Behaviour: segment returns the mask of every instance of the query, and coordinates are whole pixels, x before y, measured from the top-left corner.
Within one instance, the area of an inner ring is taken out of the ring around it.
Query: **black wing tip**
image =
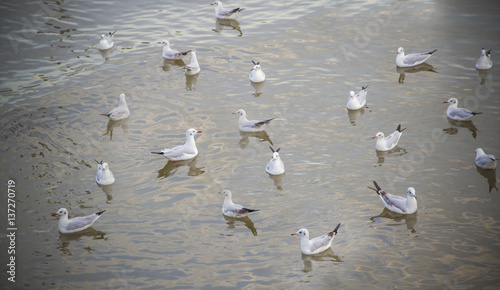
[[[489,49],[486,53],[488,54],[486,55],[490,55],[492,50],[493,49]],[[484,48],[483,47],[483,49],[484,49]]]
[[[434,53],[438,50],[436,49],[427,53],[431,55]]]
[[[378,185],[376,181],[373,181],[374,184],[377,190],[377,192],[381,190],[382,190],[380,186]]]
[[[483,112],[471,112],[473,116],[474,115],[483,114]]]
[[[98,114],[100,115],[108,117],[112,114],[108,113],[106,114]]]
[[[165,153],[161,152],[151,152],[153,154],[157,154],[162,155]]]
[[[274,154],[275,150],[271,147],[273,146],[269,146],[269,147]]]
[[[336,234],[335,235],[337,234],[339,227],[340,229],[341,223],[338,223],[338,224],[332,232]]]
[[[260,63],[260,61],[258,62],[253,61],[255,60],[251,60],[254,65],[259,65]]]
[[[254,209],[242,208],[249,212],[252,212],[259,211],[259,209]]]
[[[366,90],[367,89],[369,85],[365,86],[362,86],[362,90]]]
[[[111,36],[114,35],[117,31],[116,29],[114,32],[109,32],[110,37]]]
[[[397,131],[401,133],[402,132],[408,128],[405,128],[401,129],[401,124],[399,124],[397,128]]]
[[[182,55],[186,55],[193,50],[187,50],[189,51],[181,52]]]
[[[107,210],[102,210],[104,211],[96,212],[97,215],[100,215],[106,211]]]

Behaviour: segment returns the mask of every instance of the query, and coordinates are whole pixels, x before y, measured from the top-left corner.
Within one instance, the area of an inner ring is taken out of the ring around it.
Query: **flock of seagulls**
[[[385,207],[394,213],[407,215],[417,212],[417,199],[414,187],[408,187],[406,197],[389,194],[381,188],[374,180],[374,187],[368,187],[376,192]],[[334,230],[316,238],[310,239],[308,229],[301,229],[291,235],[301,236],[301,252],[306,255],[314,255],[329,249],[341,225],[340,222]],[[186,131],[186,140],[183,145],[172,148],[166,148],[158,152],[150,153],[161,155],[172,161],[190,160],[196,157],[198,153],[194,136],[203,132],[191,128]],[[62,208],[52,215],[59,216],[58,228],[61,233],[72,233],[84,230],[93,225],[96,220],[100,218],[104,211],[97,212],[87,216],[68,219],[68,209]],[[168,39],[158,43],[163,45],[162,55],[164,59],[175,60],[180,59],[190,53],[191,59],[189,64],[185,68],[186,75],[197,75],[201,70],[195,52],[191,50],[179,51],[171,48]],[[232,191],[226,189],[221,192],[224,196],[222,211],[223,215],[234,218],[245,218],[249,213],[259,211],[258,209],[250,209],[232,202]],[[396,53],[396,65],[403,68],[416,66],[425,63],[438,49],[423,53],[414,53],[405,55],[404,50],[401,46]],[[383,132],[379,132],[372,138],[377,140],[374,148],[378,151],[389,151],[396,147],[405,129],[399,124],[395,132],[386,137]],[[240,109],[232,114],[239,114],[238,129],[243,132],[261,132],[275,117],[263,120],[248,120],[245,110]],[[446,114],[449,119],[460,121],[467,121],[481,112],[473,112],[464,108],[457,108],[458,101],[455,97],[443,102],[449,104]],[[367,100],[367,86],[363,86],[359,92],[350,91],[346,108],[351,111],[365,108]],[[285,173],[285,166],[279,155],[280,148],[276,149],[269,145],[273,154],[266,167],[266,172],[270,175],[281,175]],[[96,182],[100,185],[110,185],[116,181],[107,163],[95,160],[97,164]],[[119,98],[119,106],[104,115],[113,121],[123,120],[131,115],[125,99],[125,94],[121,94]],[[495,169],[497,159],[492,155],[487,155],[481,148],[477,148],[475,162],[478,167],[484,169]],[[219,19],[236,19],[243,8],[224,9],[220,0],[210,4],[215,6],[215,16]],[[483,47],[480,58],[476,61],[476,69],[485,70],[492,68],[491,50],[487,51]],[[266,77],[259,63],[252,60],[253,66],[249,75],[249,80],[253,83],[264,82]],[[114,47],[114,37],[116,30],[106,35],[101,35],[101,39],[98,45],[98,50],[108,50]]]

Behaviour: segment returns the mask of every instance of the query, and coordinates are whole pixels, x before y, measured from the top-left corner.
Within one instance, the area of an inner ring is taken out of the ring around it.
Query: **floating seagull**
[[[491,51],[491,49],[486,52],[487,51],[483,48],[482,47],[481,55],[477,61],[475,67],[479,70],[486,70],[491,68],[493,64],[490,57]]]
[[[254,67],[252,68],[250,73],[249,76],[250,81],[254,83],[259,83],[264,81],[265,79],[265,74],[262,70],[260,64],[260,62],[256,62],[252,60],[252,62],[254,65]]]
[[[415,190],[412,186],[407,189],[407,196],[406,198],[399,196],[392,195],[388,193],[381,189],[379,185],[374,181],[373,182],[376,188],[368,187],[373,190],[378,194],[386,208],[396,213],[403,214],[410,214],[414,213],[417,209],[417,199],[415,194]]]
[[[242,206],[238,204],[234,204],[232,201],[232,194],[230,190],[225,190],[221,192],[218,193],[223,194],[224,194],[225,197],[222,209],[222,212],[225,216],[239,218],[247,216],[249,212],[260,211],[258,210],[245,208]]]
[[[263,131],[264,129],[264,125],[269,123],[272,120],[276,118],[276,117],[269,119],[261,121],[253,120],[248,120],[246,116],[246,112],[242,109],[237,110],[239,111],[232,113],[240,115],[239,120],[239,130],[243,131],[244,132],[254,132]]]
[[[174,49],[172,49],[170,48],[170,44],[168,40],[163,40],[162,42],[158,42],[158,44],[162,44],[164,45],[162,53],[163,58],[173,60],[181,59],[183,56],[188,55],[186,54],[192,51],[190,50],[184,52],[180,52]]]
[[[269,146],[272,152],[273,152],[271,160],[268,163],[266,168],[266,172],[271,175],[280,175],[284,173],[285,169],[284,164],[280,157],[279,152],[280,148],[279,147],[276,151],[270,146]]]
[[[430,52],[422,53],[417,53],[406,55],[405,55],[403,47],[399,47],[398,50],[396,58],[396,65],[400,67],[409,67],[416,66],[425,62],[428,58],[432,56],[433,53],[437,51],[437,49],[434,50]]]
[[[82,231],[88,228],[99,218],[100,218],[101,214],[105,212],[105,210],[83,217],[76,217],[68,220],[68,212],[66,208],[60,208],[57,212],[52,214],[52,216],[60,216],[58,226],[60,233],[73,233],[77,232]]]
[[[111,119],[109,120],[115,121],[122,120],[127,118],[130,116],[130,112],[125,99],[125,94],[121,94],[119,98],[119,106],[108,113],[106,114],[101,114],[99,115],[107,116]]]
[[[303,254],[308,255],[312,255],[320,253],[328,249],[331,245],[334,239],[341,224],[339,223],[334,230],[326,234],[319,237],[314,238],[310,240],[309,237],[309,233],[307,229],[301,229],[295,233],[291,234],[292,236],[294,235],[301,236],[301,250]]]
[[[396,147],[400,138],[402,134],[402,132],[407,128],[401,129],[401,124],[399,124],[397,128],[393,133],[386,137],[384,135],[382,132],[378,132],[374,137],[371,138],[376,139],[377,139],[376,144],[376,150],[381,151],[388,151]]]
[[[235,19],[239,16],[239,12],[244,10],[246,8],[239,8],[227,9],[223,8],[222,2],[220,1],[216,1],[212,3],[211,4],[211,5],[215,5],[215,12],[216,18],[221,19]]]
[[[98,164],[98,168],[96,176],[96,182],[100,185],[109,185],[114,184],[115,180],[114,176],[107,163],[106,163],[101,160],[100,162],[96,160],[95,160]]]
[[[350,91],[350,95],[348,99],[347,105],[347,109],[352,110],[356,110],[360,109],[364,107],[366,103],[366,97],[367,93],[366,88],[369,86],[363,87],[363,85],[361,91],[356,94],[355,93],[354,91]]]
[[[101,50],[106,50],[111,49],[114,45],[114,35],[117,30],[113,31],[115,32],[109,32],[109,34],[107,36],[103,34],[101,35],[101,39],[98,45],[98,49]]]
[[[497,160],[494,155],[486,155],[482,148],[478,148],[476,149],[476,153],[475,164],[479,167],[485,169],[495,169],[497,164],[496,160]]]
[[[173,161],[186,160],[191,159],[197,156],[198,152],[194,138],[197,133],[203,133],[192,128],[187,130],[186,135],[186,140],[185,144],[175,147],[171,149],[166,148],[159,152],[150,152],[154,154],[159,154],[164,156]]]
[[[473,116],[478,114],[482,114],[482,112],[473,112],[467,109],[463,108],[458,108],[458,100],[455,98],[451,98],[447,101],[442,102],[444,103],[448,103],[449,105],[447,109],[447,117],[453,120],[462,121],[466,121],[470,120]]]
[[[191,51],[191,57],[190,64],[186,66],[185,70],[185,74],[188,75],[194,75],[198,74],[201,70],[199,65],[198,62],[196,54],[194,51]]]

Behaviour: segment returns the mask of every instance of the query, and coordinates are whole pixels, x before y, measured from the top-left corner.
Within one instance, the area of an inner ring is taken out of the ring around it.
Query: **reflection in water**
[[[236,221],[240,221],[244,223],[247,228],[251,230],[252,234],[255,236],[257,236],[257,231],[253,223],[248,216],[247,216],[240,218],[229,217],[223,214],[222,215],[227,222],[228,226],[228,228],[232,229],[236,227],[235,223]]]
[[[100,55],[106,60],[104,61],[108,61],[110,56],[111,52],[114,51],[115,47],[112,48],[107,50],[100,50],[98,51],[102,54]]]
[[[260,140],[259,141],[259,142],[263,142],[268,141],[272,146],[273,144],[269,136],[265,131],[253,132],[244,132],[240,130],[240,136],[242,136],[241,140],[239,142],[240,148],[244,149],[248,146],[249,142],[249,137],[254,137]]]
[[[264,85],[265,82],[261,82],[257,83],[250,82],[252,86],[255,90],[255,93],[252,95],[255,97],[259,97],[262,93],[262,92]]]
[[[282,189],[282,180],[285,174],[285,173],[278,175],[274,175],[268,174],[269,178],[273,180],[275,185],[277,189],[281,191]]]
[[[110,202],[113,198],[112,194],[113,192],[113,187],[114,183],[109,185],[101,185],[96,182],[96,183],[103,191],[106,194],[107,198],[107,203],[111,203]]]
[[[172,65],[177,66],[183,68],[186,66],[185,62],[181,59],[172,60],[168,59],[162,59],[164,60],[163,65],[162,67],[163,71],[170,71]]]
[[[480,80],[480,84],[482,85],[486,84],[486,80],[488,76],[491,69],[483,70],[478,70],[476,69],[478,73]],[[491,77],[490,76],[489,81],[491,81]]]
[[[400,214],[391,211],[384,207],[383,211],[377,216],[371,217],[372,222],[375,222],[375,219],[380,218],[392,219],[396,222],[400,222],[404,220],[407,227],[411,232],[412,233],[416,233],[415,226],[417,222],[417,212],[408,215]],[[402,224],[400,224],[385,224],[388,226],[398,226]]]
[[[469,129],[472,133],[473,138],[476,139],[478,129],[475,126],[472,121],[461,121],[453,120],[447,117],[448,123],[453,126],[442,130],[444,131],[448,134],[453,135],[458,133],[458,128],[465,128]]]
[[[110,140],[112,140],[113,132],[114,128],[118,127],[122,127],[122,130],[126,133],[128,133],[128,126],[129,116],[128,118],[121,120],[116,121],[110,120],[108,121],[107,126],[107,130],[105,134],[101,135],[101,137],[105,136],[109,134],[110,138]]]
[[[349,117],[350,123],[354,126],[356,126],[356,122],[357,118],[364,114],[365,112],[365,108],[360,108],[362,109],[355,110],[351,110],[347,109],[348,119]]]
[[[302,259],[304,263],[304,272],[310,272],[313,270],[312,267],[312,261],[316,261],[320,262],[327,261],[339,262],[343,262],[340,257],[340,256],[334,254],[333,249],[329,248],[321,253],[320,253],[313,255],[308,255],[302,254]]]
[[[435,71],[433,66],[426,63],[425,63],[412,67],[403,68],[403,67],[396,66],[397,71],[400,75],[398,82],[402,84],[404,83],[406,73],[415,73],[423,71],[428,71],[432,72],[437,73],[437,71]]]
[[[239,34],[238,36],[240,37],[242,36],[242,32],[240,28],[239,22],[235,20],[225,19],[216,19],[215,27],[216,28],[211,31],[213,31],[220,34],[224,30],[235,30],[240,33]],[[227,27],[230,29],[225,29],[225,27]]]
[[[197,158],[194,158],[194,159],[178,161],[173,161],[169,160],[165,166],[161,169],[158,171],[158,175],[157,178],[161,179],[172,175],[181,167],[185,165],[189,166],[189,170],[187,174],[189,176],[198,176],[204,173],[204,167],[196,167]]]
[[[95,229],[91,227],[83,231],[75,233],[65,234],[60,233],[59,238],[60,242],[61,242],[57,248],[57,249],[61,251],[64,256],[71,256],[73,255],[69,249],[68,250],[68,245],[69,247],[71,241],[75,241],[79,240],[83,237],[92,237],[93,240],[106,240],[108,239],[104,236],[106,235],[104,232],[95,230]]]
[[[490,194],[492,190],[494,187],[498,193],[498,189],[496,186],[497,181],[496,178],[496,169],[484,169],[477,166],[476,165],[476,170],[484,177],[486,178],[489,186],[489,190]]]
[[[194,90],[197,83],[198,78],[200,74],[198,73],[194,75],[186,75],[186,90],[191,91],[193,91]]]
[[[378,165],[381,166],[385,161],[385,157],[400,156],[401,156],[407,153],[406,149],[397,146],[391,150],[387,151],[381,151],[375,150],[378,158]]]

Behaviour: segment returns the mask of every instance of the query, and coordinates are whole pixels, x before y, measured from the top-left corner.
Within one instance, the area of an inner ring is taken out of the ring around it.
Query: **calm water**
[[[394,288],[449,289],[500,288],[500,196],[495,172],[477,171],[473,161],[477,146],[500,158],[500,56],[500,4],[496,1],[426,1],[422,3],[390,1],[257,1],[223,2],[228,7],[247,6],[238,22],[216,22],[210,1],[112,1],[2,2],[1,83],[2,183],[6,192],[8,178],[17,182],[17,283],[11,284],[3,270],[2,285],[32,288],[49,287],[114,288],[314,288],[327,289]],[[419,205],[418,213],[404,218],[387,212],[374,192],[366,188],[375,180],[387,191],[403,196],[410,185],[416,189]],[[319,257],[301,256],[299,239],[289,234],[306,227],[314,237],[329,231],[339,222],[343,224],[331,250]],[[192,127],[204,132],[196,137],[200,155],[190,162],[171,163],[148,152],[184,143],[185,130]],[[72,217],[107,210],[93,228],[80,234],[59,235],[56,219],[49,215],[61,207],[68,208]],[[202,70],[198,76],[186,79],[180,62],[163,62],[158,41],[168,39],[176,50],[196,50]],[[409,52],[439,50],[420,71],[396,69],[394,59],[399,45]],[[391,133],[400,123],[406,128],[397,152],[377,156],[374,142],[366,140],[380,131]],[[262,210],[243,220],[227,220],[221,215],[222,197],[218,191],[232,189],[234,202]],[[234,112],[242,107],[252,119],[276,117],[263,135],[247,135],[239,133]],[[470,123],[452,123],[445,116],[447,105],[441,102],[457,96],[460,106],[483,112]],[[126,93],[132,117],[126,122],[110,123],[100,115],[117,106],[119,93]],[[345,107],[349,90],[357,90],[368,84],[368,109],[349,115]],[[271,144],[281,152],[287,171],[281,179],[270,178],[265,171]],[[101,188],[95,184],[96,159],[107,161],[117,180],[111,187]],[[482,47],[493,48],[494,68],[484,76],[473,68]],[[260,62],[268,77],[263,86],[253,87],[248,79],[252,59]],[[99,35],[116,29],[116,48],[105,55],[97,50]],[[2,264],[6,265],[7,238],[1,238]],[[1,207],[2,234],[6,232],[6,206]]]

